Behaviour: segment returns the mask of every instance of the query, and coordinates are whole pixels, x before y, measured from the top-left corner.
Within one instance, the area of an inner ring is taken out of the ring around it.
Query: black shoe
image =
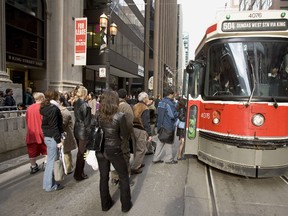
[[[122,212],[125,213],[129,211],[130,211],[131,207],[132,208],[133,205],[132,202],[129,208],[122,208]]]
[[[86,174],[82,174],[82,178],[84,179],[88,179],[88,175]]]
[[[177,164],[179,162],[177,161],[173,160],[169,162],[165,162],[165,164]]]
[[[157,160],[159,161],[151,161],[155,164],[160,163],[164,163],[163,162],[162,160]]]
[[[35,167],[30,166],[30,174],[34,174],[40,170],[38,165],[37,162]]]
[[[102,208],[102,211],[106,211],[110,210],[112,206],[113,206],[115,202],[112,200],[111,199],[110,204],[108,208]]]
[[[88,179],[88,175],[84,174],[82,174],[81,177],[78,177],[74,176],[74,179],[77,181],[81,181],[87,179]]]
[[[146,166],[144,165],[146,164],[141,164],[139,168],[140,169]]]
[[[139,169],[133,170],[135,169],[131,169],[131,175],[140,174],[143,172]]]

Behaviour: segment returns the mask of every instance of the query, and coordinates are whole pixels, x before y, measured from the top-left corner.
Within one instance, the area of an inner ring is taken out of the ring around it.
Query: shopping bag
[[[96,156],[96,151],[92,150],[86,150],[85,154],[84,155],[84,159],[86,160],[87,164],[91,166],[93,169],[93,170],[97,171],[99,167],[98,164],[98,162]]]
[[[64,174],[65,176],[63,161],[64,157],[61,150],[62,146],[59,150],[58,154],[58,158],[57,159],[54,163],[54,177],[55,181],[60,181],[64,180]]]

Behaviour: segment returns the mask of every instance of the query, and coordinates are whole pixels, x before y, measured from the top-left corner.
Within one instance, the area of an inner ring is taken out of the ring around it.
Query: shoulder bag
[[[98,126],[92,126],[91,130],[88,137],[88,141],[86,145],[86,149],[88,150],[101,151],[103,141],[104,137],[104,132],[100,125],[99,120],[98,121]]]

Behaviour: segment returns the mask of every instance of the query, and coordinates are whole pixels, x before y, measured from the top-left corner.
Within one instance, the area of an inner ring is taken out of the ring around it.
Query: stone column
[[[9,76],[6,72],[6,33],[5,10],[5,1],[3,0],[4,1],[0,1],[0,12],[1,10],[0,17],[0,83],[6,82],[4,83],[10,83],[12,82],[9,77]]]
[[[48,41],[47,39],[48,44],[47,51],[47,72],[48,88],[53,88],[58,90],[62,90],[62,84],[61,84],[63,73],[63,66],[64,62],[63,57],[63,31],[64,9],[64,0],[58,0],[56,1],[49,1],[48,10],[48,17],[47,24],[48,28],[47,35]]]
[[[154,62],[153,87],[153,94],[155,99],[159,93],[159,85],[158,85],[160,80],[159,71],[159,61],[160,63],[159,56],[159,35],[160,31],[159,33],[160,11],[160,5],[159,1],[155,1],[155,6],[154,25],[154,39],[153,50],[154,48],[153,56]]]

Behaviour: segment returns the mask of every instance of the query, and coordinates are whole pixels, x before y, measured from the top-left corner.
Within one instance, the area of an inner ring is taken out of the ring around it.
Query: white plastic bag
[[[98,168],[98,163],[95,152],[94,150],[87,150],[85,154],[85,159],[88,165],[90,165],[93,169],[93,170],[97,171],[99,167]]]

